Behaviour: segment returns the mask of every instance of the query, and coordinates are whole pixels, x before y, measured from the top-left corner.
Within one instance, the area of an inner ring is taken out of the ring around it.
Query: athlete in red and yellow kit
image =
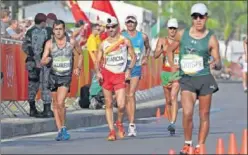
[[[105,109],[106,113],[106,117],[110,132],[107,139],[111,141],[116,140],[116,133],[114,128],[113,117],[112,93],[115,92],[118,108],[118,117],[116,123],[118,130],[118,135],[120,139],[124,138],[125,134],[124,128],[122,123],[126,100],[125,101],[126,96],[125,89],[126,85],[125,81],[130,79],[130,73],[136,62],[136,57],[130,41],[118,32],[119,26],[117,19],[114,17],[108,17],[106,28],[108,33],[108,37],[102,42],[97,53],[97,60],[95,64],[96,75],[102,86],[104,95],[106,108]],[[128,53],[131,57],[131,64],[127,67],[127,61]],[[103,65],[100,64],[103,57]]]

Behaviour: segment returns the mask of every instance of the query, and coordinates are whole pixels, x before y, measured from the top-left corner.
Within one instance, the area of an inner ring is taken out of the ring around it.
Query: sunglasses
[[[205,15],[201,15],[201,14],[196,13],[190,16],[195,20],[199,19],[198,18],[199,16],[200,19],[204,19],[205,17]]]
[[[130,20],[126,22],[126,24],[133,23],[134,24],[136,22],[134,22]]]
[[[112,25],[114,26],[106,26],[107,30],[108,29],[112,28],[113,29],[117,27],[117,25]]]
[[[170,30],[177,30],[177,28],[173,27],[169,27]]]

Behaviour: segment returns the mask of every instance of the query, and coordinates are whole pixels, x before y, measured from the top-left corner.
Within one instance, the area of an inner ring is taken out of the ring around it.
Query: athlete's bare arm
[[[98,80],[99,80],[103,79],[102,74],[100,72],[99,68],[103,55],[103,51],[104,53],[103,48],[103,44],[102,42],[99,46],[98,50],[94,64],[95,69],[96,73],[96,76]]]
[[[145,48],[145,55],[147,58],[150,54],[151,49],[148,36],[147,35],[143,33],[144,44]]]
[[[247,63],[247,55],[248,57],[247,52],[247,38],[246,38],[243,43],[244,49],[244,55],[245,57],[244,58]]]
[[[51,46],[52,42],[51,39],[46,42],[43,54],[41,61],[41,63],[42,65],[46,65],[51,61],[51,57],[49,57]]]
[[[165,47],[164,43],[164,39],[163,38],[159,38],[157,42],[154,54],[154,58],[156,59],[159,58],[162,53],[164,49],[164,45]]]
[[[125,44],[127,45],[128,49],[128,54],[129,54],[131,58],[131,62],[129,66],[129,68],[133,68],[136,62],[136,56],[134,50],[130,41],[131,40],[125,39]]]
[[[75,56],[77,53],[79,55],[77,68],[74,70],[74,75],[75,73],[78,77],[80,74],[80,73],[82,66],[83,61],[83,57],[80,46],[78,42],[71,38],[70,41],[70,42],[74,49],[73,51]]]
[[[211,51],[211,55],[213,58],[214,59],[212,63],[211,61],[211,64],[210,64],[212,68],[216,70],[220,70],[222,68],[220,55],[219,48],[219,43],[216,37],[217,36],[212,35],[209,41],[210,51]]]
[[[173,69],[175,65],[174,66],[173,56],[173,52],[179,47],[181,38],[184,31],[185,30],[180,30],[182,31],[178,31],[175,37],[175,42],[171,44],[172,45],[168,47],[166,51],[168,57],[168,61],[170,65],[170,67],[171,65]],[[178,69],[178,66],[177,67]]]

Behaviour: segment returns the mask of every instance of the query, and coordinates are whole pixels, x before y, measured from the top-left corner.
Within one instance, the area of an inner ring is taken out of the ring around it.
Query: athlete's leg
[[[130,111],[131,113],[131,104],[129,104],[129,99],[128,95],[130,91],[130,79],[127,83],[126,81],[126,109],[128,120],[129,121],[131,120],[130,116],[131,117]]]
[[[198,144],[204,144],[209,131],[209,125],[210,121],[209,118],[210,114],[210,110],[211,104],[212,94],[208,94],[210,95],[200,96],[199,97],[199,109],[200,123],[198,139]]]
[[[51,94],[52,92],[53,103],[53,107],[55,122],[58,130],[60,130],[62,126],[61,120],[59,112],[59,108],[57,96],[57,91],[52,91]]]
[[[125,95],[125,89],[123,88],[121,89],[119,89],[115,91],[116,97],[118,108],[118,119],[116,119],[120,122],[124,121],[123,120],[124,113],[125,109],[125,102],[126,104]]]
[[[195,93],[185,90],[183,90],[181,94],[181,99],[183,111],[183,121],[184,135],[185,141],[191,141],[192,143],[192,134],[193,120],[194,104],[196,100],[196,96],[197,97]]]
[[[125,134],[124,128],[122,122],[123,122],[123,118],[125,110],[125,106],[126,102],[125,97],[126,99],[125,95],[126,96],[125,92],[125,88],[120,88],[122,89],[119,89],[115,91],[116,97],[118,108],[118,118],[116,124],[116,125],[118,129],[118,134],[120,138],[124,138]]]
[[[172,121],[171,117],[172,119],[171,114],[171,109],[172,105],[171,100],[171,89],[172,88],[168,87],[163,86],[164,93],[166,104],[165,103],[167,116],[168,117],[168,121],[171,122]]]
[[[136,104],[136,100],[135,93],[137,89],[139,82],[139,77],[134,77],[132,78],[131,78],[129,87],[129,91],[127,93],[127,105],[128,109],[127,109],[129,117],[129,123],[133,124],[134,122],[135,116]]]
[[[65,105],[65,100],[67,96],[69,88],[64,86],[62,86],[58,88],[57,93],[57,100],[59,108],[59,116],[61,120],[61,125],[64,126],[65,124],[65,116],[66,112]]]
[[[105,102],[105,106],[106,106],[105,108],[106,118],[110,131],[114,130],[113,119],[113,109],[112,100],[113,102],[112,97],[112,91],[108,90],[104,88],[103,87],[103,91]]]
[[[243,72],[243,85],[244,91],[247,91],[247,72]]]
[[[171,101],[172,105],[171,114],[171,122],[174,123],[176,122],[178,110],[178,94],[180,87],[178,82],[173,82],[171,92]]]

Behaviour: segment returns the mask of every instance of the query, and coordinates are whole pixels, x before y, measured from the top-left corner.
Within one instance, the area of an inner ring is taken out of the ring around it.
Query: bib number
[[[58,57],[54,59],[53,60],[53,66],[52,64],[53,69],[57,71],[58,72],[66,72],[71,70],[71,64],[70,59],[69,59],[65,57]]]
[[[178,65],[179,63],[179,56],[180,55],[176,54],[174,56],[174,64]]]
[[[180,55],[176,54],[174,56],[174,64],[177,65],[179,64],[179,56]],[[168,61],[168,57],[166,57],[166,59],[164,63],[166,67],[170,67],[170,65]]]
[[[202,57],[195,55],[185,55],[181,60],[181,69],[183,70],[185,74],[195,74],[200,71],[204,69],[203,61],[203,57]]]
[[[141,58],[140,57],[141,52],[139,48],[134,48],[134,51],[136,55],[137,61]],[[131,58],[129,54],[128,56],[128,60],[131,60]]]

